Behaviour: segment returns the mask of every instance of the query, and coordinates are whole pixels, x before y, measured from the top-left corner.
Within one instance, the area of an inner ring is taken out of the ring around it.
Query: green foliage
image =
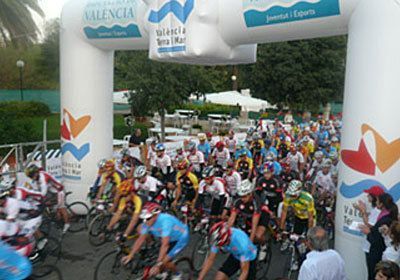
[[[25,118],[19,119],[8,114],[0,114],[0,144],[10,144],[14,143],[34,141],[40,137],[38,133],[33,127],[33,121],[29,118]]]
[[[131,132],[129,127],[125,125],[125,122],[123,116],[119,115],[115,115],[114,118],[114,138],[117,139],[123,139],[123,137],[127,135],[131,135]],[[132,128],[132,132],[133,131],[137,128],[141,128],[143,137],[147,138],[148,136],[148,130],[149,126],[148,124],[140,123],[135,122]]]
[[[336,37],[297,41],[260,45],[258,51],[258,63],[246,66],[241,66],[241,85],[250,88],[255,96],[266,100],[281,107],[288,106],[292,109],[317,111],[320,105],[332,101],[341,101],[343,92],[346,48],[346,37]]]
[[[50,108],[45,104],[40,102],[30,101],[8,101],[6,102],[0,102],[0,115],[8,115],[17,118],[31,117],[38,116],[49,116],[51,113]]]
[[[37,41],[39,30],[33,18],[31,11],[44,18],[45,17],[44,13],[40,7],[37,0],[0,0],[0,46],[3,45],[23,46],[27,46]]]

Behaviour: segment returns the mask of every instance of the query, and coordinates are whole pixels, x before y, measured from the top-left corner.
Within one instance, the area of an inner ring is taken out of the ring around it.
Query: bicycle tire
[[[198,273],[201,269],[203,265],[209,254],[208,242],[207,242],[205,237],[204,236],[200,236],[200,237],[196,242],[193,249],[192,256],[192,262],[194,267],[194,271]],[[202,251],[205,250],[204,252]]]
[[[256,272],[256,278],[257,280],[266,279],[270,266],[272,258],[272,247],[271,249],[272,242],[270,241],[269,240],[268,245],[265,259],[262,261],[257,261]]]
[[[121,261],[121,257],[122,253],[114,250],[109,252],[102,257],[98,262],[95,269],[94,276],[94,280],[100,280],[127,279],[131,279],[135,276],[132,262],[126,267],[122,265]],[[120,276],[120,272],[121,272],[128,277]],[[110,261],[111,263],[111,268],[108,267]]]
[[[67,205],[67,211],[69,215],[70,223],[70,227],[68,231],[74,233],[79,232],[85,229],[86,228],[85,223],[87,214],[88,216],[89,209],[87,205],[85,203],[77,201]]]
[[[32,274],[30,277],[30,279],[40,279],[46,277],[46,280],[61,280],[63,279],[61,271],[55,266],[53,265],[44,265],[41,267],[42,273],[40,271],[36,271],[35,273],[35,267]],[[45,273],[42,272],[45,271]]]
[[[182,279],[185,280],[192,280],[193,278],[194,270],[194,266],[191,258],[187,257],[180,257],[182,258],[178,258],[175,262],[177,269],[181,274],[182,272]]]
[[[86,229],[88,229],[90,224],[94,217],[96,217],[97,214],[97,210],[95,206],[94,206],[90,208],[87,215],[85,219],[85,225]]]
[[[101,213],[94,218],[89,226],[88,232],[90,244],[95,247],[99,247],[107,242],[106,238],[102,239],[99,238],[100,234],[104,232],[110,220],[111,216],[107,214]]]

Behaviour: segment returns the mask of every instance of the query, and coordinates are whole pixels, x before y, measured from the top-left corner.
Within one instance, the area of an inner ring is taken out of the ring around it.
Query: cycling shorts
[[[230,278],[236,274],[241,268],[241,262],[231,255],[229,255],[229,256],[222,266],[219,270],[219,271],[223,273]],[[250,261],[250,265],[247,279],[250,280],[255,280],[256,278],[256,260],[252,261]]]

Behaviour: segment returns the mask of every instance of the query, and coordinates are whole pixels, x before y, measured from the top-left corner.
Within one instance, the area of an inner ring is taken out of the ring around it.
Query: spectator
[[[400,280],[400,271],[398,265],[390,261],[381,261],[376,265],[375,272],[376,274],[374,279],[377,280]]]
[[[129,142],[129,147],[134,147],[138,146],[142,143],[144,142],[144,138],[143,138],[141,129],[138,128],[134,131],[136,132],[132,135],[131,136]]]
[[[344,267],[344,262],[342,258],[335,250],[329,249],[329,239],[325,230],[320,227],[314,227],[309,229],[307,235],[307,240],[308,246],[311,251],[307,255],[306,259],[301,266],[298,280],[342,280],[346,279]]]
[[[396,221],[394,221],[389,228],[387,226],[383,226],[380,230],[384,232],[383,233],[385,240],[385,244],[387,247],[385,251],[383,253],[382,260],[387,261],[385,260],[391,261],[397,264],[398,265],[400,265],[400,222]]]
[[[388,194],[385,193],[377,197],[377,208],[381,210],[376,223],[373,227],[369,227],[365,225],[361,225],[360,228],[363,233],[367,235],[367,239],[370,244],[370,248],[369,253],[366,253],[367,264],[368,272],[368,279],[373,280],[375,273],[375,267],[378,262],[381,261],[384,250],[385,252],[386,246],[384,240],[379,230],[383,226],[385,225],[389,227],[393,221],[396,221],[398,216],[398,210],[397,205],[393,202],[393,198]]]

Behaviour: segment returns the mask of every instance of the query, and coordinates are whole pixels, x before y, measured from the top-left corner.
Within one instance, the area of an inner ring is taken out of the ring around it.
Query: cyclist
[[[221,221],[212,226],[209,233],[210,237],[211,251],[203,266],[198,278],[198,280],[204,280],[208,272],[212,267],[219,251],[228,252],[229,256],[217,273],[215,279],[222,280],[227,280],[234,276],[238,270],[242,270],[239,277],[240,280],[246,280],[244,279],[252,280],[256,279],[256,267],[257,249],[248,236],[242,230],[228,226],[228,223]]]
[[[173,161],[174,162],[174,166],[175,168],[177,164],[182,160],[187,158],[187,153],[188,152],[184,151],[183,147],[180,147],[176,148],[176,154]]]
[[[207,143],[207,137],[205,133],[199,133],[198,135],[199,143],[197,147],[197,149],[203,153],[206,162],[210,161],[209,160],[209,157],[211,153],[211,147],[209,143],[208,141]]]
[[[272,140],[268,138],[267,137],[264,141],[266,151],[267,155],[270,153],[271,153],[275,156],[272,157],[276,158],[278,156],[278,152],[276,148],[272,145]]]
[[[156,197],[160,192],[163,185],[160,181],[150,175],[147,174],[147,171],[145,166],[141,165],[142,166],[137,166],[134,171],[133,175],[136,180],[134,182],[134,188],[138,195],[145,198],[150,201],[151,201],[156,198]]]
[[[237,171],[241,176],[242,180],[249,179],[252,177],[253,173],[253,160],[247,156],[247,152],[244,150],[243,149],[238,160],[236,161],[235,168]]]
[[[286,222],[288,210],[289,207],[292,207],[294,212],[295,217],[294,224],[293,233],[300,235],[307,231],[310,228],[314,226],[315,219],[314,219],[316,212],[314,205],[314,200],[311,194],[302,190],[302,183],[298,180],[292,180],[290,183],[285,195],[283,202],[283,206],[280,225],[281,230],[286,230]]]
[[[98,165],[98,169],[97,176],[93,185],[90,189],[89,192],[88,196],[90,199],[91,200],[95,200],[95,199],[103,181],[104,180],[105,172],[106,171],[105,167],[107,160],[105,159],[103,159],[99,161]]]
[[[198,177],[201,176],[201,173],[205,165],[205,161],[203,153],[196,148],[196,144],[193,140],[188,143],[188,147],[189,153],[187,157],[191,165],[193,173]]]
[[[250,146],[250,151],[252,152],[254,165],[257,167],[261,166],[261,165],[264,160],[266,156],[266,150],[264,146],[264,142],[261,139],[261,137],[259,133],[257,132],[255,132],[252,137],[252,141],[253,140]]]
[[[314,159],[315,159],[312,163],[311,168],[307,174],[307,176],[306,176],[308,180],[315,178],[315,176],[321,169],[324,158],[324,155],[322,151],[316,151],[314,154]]]
[[[240,175],[235,169],[235,163],[231,160],[230,159],[227,163],[225,171],[223,175],[223,179],[226,183],[228,192],[231,198],[235,198],[237,194],[237,191],[240,186],[242,180]]]
[[[239,141],[237,145],[237,150],[236,148],[234,160],[238,160],[241,154],[245,151],[247,155],[247,157],[252,158],[252,154],[248,148],[246,147],[246,143],[243,141]]]
[[[32,270],[32,266],[29,260],[25,257],[19,254],[13,249],[8,245],[7,245],[2,241],[0,241],[0,279],[15,280],[19,280],[26,279],[30,275]]]
[[[287,156],[286,159],[288,163],[291,167],[291,169],[299,174],[300,178],[302,178],[303,171],[305,166],[305,161],[303,155],[297,150],[297,146],[295,144],[291,144],[290,147],[290,151]]]
[[[234,155],[236,148],[236,146],[237,142],[235,138],[235,134],[233,130],[230,130],[228,134],[228,137],[225,138],[225,143],[230,153],[230,154],[231,159]]]
[[[39,169],[36,165],[32,164],[25,170],[25,174],[31,179],[32,186],[34,190],[40,192],[42,195],[42,197],[46,197],[50,193],[57,196],[57,203],[56,205],[57,211],[63,219],[64,223],[63,233],[67,232],[70,226],[69,221],[69,217],[66,209],[65,200],[65,194],[64,187],[61,183],[48,173]]]
[[[222,169],[226,164],[226,162],[230,159],[230,155],[229,150],[225,147],[225,143],[222,141],[220,141],[216,143],[215,147],[216,147],[213,152],[212,155],[214,162],[214,166],[220,168],[222,171]]]
[[[147,202],[143,208],[140,217],[143,221],[140,231],[140,235],[133,245],[131,252],[126,256],[122,258],[123,263],[126,264],[130,262],[146,241],[147,237],[151,235],[157,238],[161,238],[161,246],[156,265],[150,270],[150,276],[155,276],[159,274],[163,268],[174,273],[172,280],[178,280],[182,279],[182,275],[178,272],[176,267],[172,260],[181,252],[182,252],[189,242],[189,228],[175,217],[165,213],[161,213],[161,208],[158,204],[151,202]]]
[[[96,196],[96,201],[106,199],[111,196],[112,193],[115,193],[116,189],[118,189],[120,184],[125,178],[124,174],[116,169],[115,162],[114,158],[106,161],[104,168],[105,168],[105,172],[101,184],[100,188]]]
[[[106,232],[102,234],[104,237],[111,232],[114,227],[120,220],[124,212],[132,211],[132,216],[130,222],[123,235],[123,239],[130,235],[133,230],[138,223],[139,219],[140,212],[141,212],[144,199],[137,195],[134,189],[133,183],[133,179],[126,179],[121,183],[117,189],[117,193],[114,200],[114,204],[113,209],[117,204],[118,207],[106,228]]]
[[[276,162],[276,157],[274,153],[272,152],[268,152],[266,158],[265,157],[266,162],[271,162],[273,164],[274,168],[274,174],[275,176],[279,176],[280,175],[282,171],[282,167],[280,163],[277,160]]]
[[[134,171],[136,167],[143,164],[140,160],[135,157],[131,156],[130,150],[128,149],[123,149],[121,152],[121,158],[119,162],[119,169],[123,171],[125,174],[127,179],[128,178],[132,178],[133,174]]]
[[[207,132],[206,135],[207,141],[210,147],[210,152],[211,150],[210,154],[212,154],[215,148],[216,143],[215,142],[213,139],[213,134],[211,132]]]
[[[313,185],[311,192],[312,195],[316,194],[316,192],[321,195],[328,194],[326,195],[332,196],[335,192],[336,186],[333,181],[332,179],[331,172],[331,164],[332,166],[330,159],[326,159],[323,163],[321,167],[322,167],[322,170],[318,171],[314,180]]]
[[[151,175],[154,176],[156,176],[157,171],[156,164],[156,157],[157,159],[156,151],[157,139],[153,138],[150,143],[150,145],[148,149],[146,158],[147,162],[146,163],[147,168],[151,171]]]
[[[256,191],[257,195],[265,201],[268,200],[268,206],[271,211],[277,216],[277,212],[279,204],[283,201],[283,191],[278,180],[274,176],[274,166],[272,162],[268,162],[264,164],[263,171],[263,177],[259,178],[256,184]]]
[[[210,195],[212,199],[210,217],[213,218],[217,218],[222,215],[224,218],[226,215],[226,208],[229,201],[229,196],[225,188],[225,183],[222,178],[216,177],[216,169],[212,166],[205,168],[202,175],[203,179],[199,185],[199,197],[197,206],[204,205],[206,193]]]
[[[182,201],[189,204],[192,210],[194,209],[198,196],[199,185],[197,176],[190,171],[190,165],[189,161],[185,159],[180,162],[177,167],[178,171],[176,178],[177,186],[175,199],[171,205],[175,208],[181,200]]]
[[[329,159],[330,159],[332,163],[331,168],[331,173],[338,173],[339,169],[339,156],[337,152],[331,152],[329,155]]]
[[[165,145],[161,143],[156,145],[156,151],[157,156],[156,161],[156,167],[158,172],[161,176],[161,181],[168,186],[170,186],[174,184],[175,180],[175,173],[172,166],[172,162],[170,156],[166,154],[165,149],[166,151]]]

